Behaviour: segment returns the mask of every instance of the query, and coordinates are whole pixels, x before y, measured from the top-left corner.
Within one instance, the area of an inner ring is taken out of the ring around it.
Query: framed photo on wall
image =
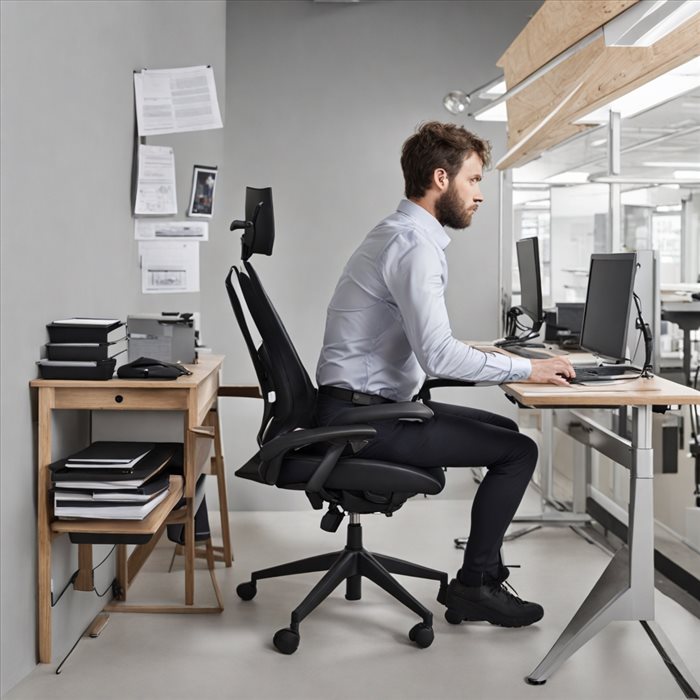
[[[193,169],[193,176],[191,197],[188,212],[188,216],[193,217],[206,217],[211,218],[213,214],[214,195],[217,175],[217,166],[205,166],[195,165]]]

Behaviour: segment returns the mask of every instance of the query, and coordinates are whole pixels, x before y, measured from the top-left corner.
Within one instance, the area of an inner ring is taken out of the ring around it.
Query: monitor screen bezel
[[[591,255],[586,296],[586,302],[584,308],[579,345],[583,349],[601,358],[619,363],[624,363],[628,360],[627,356],[627,341],[632,302],[637,266],[637,254],[632,252],[624,253],[595,253]],[[586,323],[588,318],[591,281],[594,263],[598,261],[613,260],[630,260],[632,265],[626,314],[623,326],[622,349],[619,356],[601,352],[599,348],[591,347],[586,341]]]

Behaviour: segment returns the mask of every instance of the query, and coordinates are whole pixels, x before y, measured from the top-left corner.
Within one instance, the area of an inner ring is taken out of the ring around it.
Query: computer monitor
[[[583,317],[580,344],[582,348],[603,358],[617,362],[624,362],[627,358],[626,346],[628,325],[631,308],[637,257],[635,253],[620,253],[616,254],[593,254],[591,257],[586,300]]]
[[[536,334],[540,330],[544,317],[542,298],[538,237],[531,237],[522,239],[516,242],[516,249],[520,281],[521,297],[520,308],[532,320],[532,334]]]

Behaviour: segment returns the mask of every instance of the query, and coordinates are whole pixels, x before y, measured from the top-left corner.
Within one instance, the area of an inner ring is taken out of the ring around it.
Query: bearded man
[[[371,231],[350,258],[343,271],[328,308],[324,339],[316,374],[318,387],[317,416],[319,425],[331,424],[338,413],[354,405],[411,400],[427,377],[472,381],[506,382],[519,381],[567,385],[566,377],[576,376],[569,360],[562,357],[534,360],[478,350],[453,337],[445,303],[448,269],[444,250],[451,240],[445,229],[466,229],[484,200],[480,188],[484,168],[490,163],[490,144],[460,126],[427,121],[403,144],[401,160],[406,196],[395,211]],[[521,600],[503,583],[510,573],[499,558],[503,537],[521,501],[538,459],[536,443],[518,431],[518,425],[508,418],[475,408],[425,401],[435,415],[426,422],[386,421],[371,423],[378,435],[356,453],[364,458],[397,462],[419,467],[487,467],[487,471],[473,499],[469,536],[463,563],[440,602],[464,620],[485,621],[508,628],[529,625],[543,618],[542,606]]]

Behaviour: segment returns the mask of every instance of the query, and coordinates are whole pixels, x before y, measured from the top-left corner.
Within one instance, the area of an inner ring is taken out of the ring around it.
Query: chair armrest
[[[335,442],[342,441],[343,446],[350,441],[370,439],[376,435],[376,429],[366,425],[344,425],[309,429],[297,430],[279,436],[261,446],[260,453],[261,459],[266,462],[279,457],[291,450],[320,442]]]
[[[473,387],[496,386],[500,385],[500,382],[495,382],[489,381],[479,382],[442,378],[427,378],[415,398],[419,400],[429,400],[431,397],[431,389],[445,387]]]
[[[413,402],[398,402],[348,408],[340,412],[335,418],[333,424],[339,423],[348,424],[366,423],[374,421],[402,419],[425,421],[433,418],[433,411],[428,407],[422,404]]]

